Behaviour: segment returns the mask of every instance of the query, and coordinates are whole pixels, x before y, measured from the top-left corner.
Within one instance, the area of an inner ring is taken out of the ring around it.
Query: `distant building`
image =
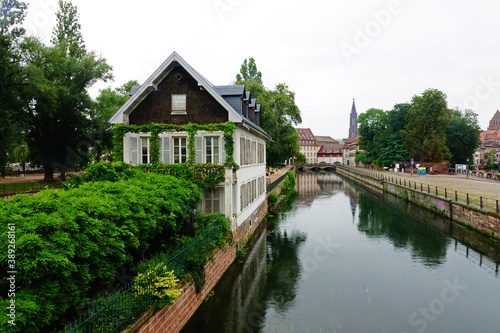
[[[345,142],[343,146],[343,164],[346,165],[356,165],[355,161],[356,153],[359,149],[358,141],[360,136],[356,135]]]
[[[353,100],[352,109],[351,108],[350,118],[350,122],[349,133],[348,138],[350,139],[358,135],[357,115],[354,98]]]
[[[318,146],[326,145],[330,145],[339,144],[339,141],[330,137],[331,136],[315,136],[316,141]]]
[[[308,164],[317,164],[317,154],[320,147],[317,143],[315,137],[312,132],[309,128],[295,128],[299,135],[299,141],[300,151],[306,158]]]
[[[488,128],[489,131],[499,131],[500,129],[500,112],[498,109],[495,114],[491,120],[490,120]]]
[[[337,163],[343,164],[343,145],[339,143],[335,143],[337,144],[327,144],[322,145],[318,152],[318,163],[334,164]]]
[[[489,123],[488,129],[480,133],[481,144],[476,150],[474,154],[472,163],[476,166],[480,167],[484,167],[485,163],[485,153],[492,151],[496,151],[497,163],[500,159],[500,112],[498,109],[492,118]]]

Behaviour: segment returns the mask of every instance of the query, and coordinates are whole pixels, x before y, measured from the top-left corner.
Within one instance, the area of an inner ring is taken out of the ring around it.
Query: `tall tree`
[[[31,102],[28,109],[28,114],[30,121],[27,135],[29,148],[35,163],[44,167],[45,173],[45,181],[52,181],[54,171],[59,169],[64,180],[64,173],[84,163],[88,158],[88,149],[96,144],[89,130],[92,126],[91,112],[93,104],[87,90],[97,81],[111,79],[111,68],[104,59],[91,52],[87,52],[81,36],[77,8],[68,2],[60,1],[57,16],[57,23],[52,40],[53,46],[46,46],[32,37],[26,41],[26,60],[31,81],[30,92],[30,98]]]
[[[262,72],[258,71],[256,63],[254,58],[250,57],[250,58],[244,60],[244,61],[240,68],[240,72],[236,77],[237,82],[241,82],[246,81],[253,79],[259,83],[262,84]],[[242,83],[237,83],[240,84]]]
[[[434,162],[441,162],[444,160],[448,160],[452,157],[446,143],[446,131],[451,119],[451,113],[447,106],[446,95],[437,89],[428,89],[420,96],[413,96],[411,106],[406,113],[406,123],[405,128],[401,132],[404,146],[416,160]]]
[[[478,115],[470,110],[461,111],[459,110],[451,110],[451,121],[449,125],[446,129],[446,144],[451,153],[451,164],[466,164],[468,160],[473,161],[473,155],[477,148],[481,143],[479,134],[481,130],[478,121]]]
[[[26,83],[24,71],[21,61],[21,52],[19,46],[24,35],[25,31],[20,26],[25,17],[27,5],[24,2],[15,0],[1,0],[0,17],[0,119],[3,119],[0,123],[0,176],[4,176],[9,152],[12,148],[21,138],[22,110],[25,100],[23,96],[23,88]]]
[[[113,90],[111,87],[101,90],[92,110],[93,127],[92,130],[95,143],[92,150],[92,159],[97,162],[103,158],[108,159],[112,150],[112,132],[110,128],[109,120],[120,107],[130,98],[129,94],[133,86],[139,85],[138,81],[132,80]]]
[[[257,103],[261,104],[260,125],[273,139],[267,142],[267,165],[273,167],[277,167],[290,158],[299,157],[300,152],[300,148],[298,144],[298,134],[294,126],[301,123],[301,119],[300,110],[295,103],[295,93],[284,83],[277,84],[274,90],[269,90],[264,87],[262,83],[262,73],[258,71],[254,58],[249,58],[244,60],[239,73],[236,77],[236,83],[245,85],[246,90],[251,91],[251,96],[257,100]]]

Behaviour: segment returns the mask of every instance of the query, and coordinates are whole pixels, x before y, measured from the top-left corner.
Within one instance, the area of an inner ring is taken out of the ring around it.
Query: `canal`
[[[245,258],[232,265],[216,287],[185,327],[182,333],[217,332],[409,332],[458,333],[485,332],[500,333],[500,274],[497,269],[500,259],[500,243],[429,214],[425,211],[415,214],[415,206],[400,210],[336,174],[303,173],[297,175],[298,198],[284,205],[252,239],[252,246]]]

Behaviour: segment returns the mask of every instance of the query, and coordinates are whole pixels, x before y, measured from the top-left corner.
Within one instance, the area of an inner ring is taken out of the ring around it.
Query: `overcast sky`
[[[500,1],[490,0],[354,0],[311,0],[307,1],[287,0],[120,0],[71,0],[78,8],[83,36],[88,49],[99,52],[113,68],[114,82],[101,84],[92,91],[95,97],[99,88],[119,86],[131,79],[137,79],[141,84],[174,51],[178,52],[187,62],[215,85],[231,84],[245,58],[254,57],[268,89],[284,81],[296,94],[296,102],[301,111],[303,122],[300,126],[311,128],[314,134],[343,138],[348,135],[349,118],[353,97],[359,114],[370,108],[389,110],[397,103],[410,102],[412,97],[430,88],[439,89],[447,95],[449,108],[473,109],[479,116],[479,124],[484,130],[500,105]],[[49,43],[58,6],[56,0],[30,0],[25,24],[29,32]]]

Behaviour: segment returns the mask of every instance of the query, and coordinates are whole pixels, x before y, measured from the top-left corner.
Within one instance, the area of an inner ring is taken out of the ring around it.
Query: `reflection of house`
[[[123,161],[135,165],[152,163],[156,157],[161,163],[191,165],[206,164],[225,165],[225,182],[212,189],[207,189],[200,209],[210,212],[222,212],[236,224],[252,223],[256,211],[261,205],[265,205],[266,141],[269,137],[259,126],[259,107],[242,85],[224,86],[214,86],[174,52],[152,75],[142,86],[135,88],[132,96],[116,113],[109,121],[113,124],[136,125],[135,130],[128,130],[123,137]],[[234,147],[226,147],[225,137],[234,139]],[[228,126],[227,122],[232,122],[235,126],[234,131],[224,130]],[[235,148],[232,156],[226,156],[227,148]],[[231,157],[240,168],[234,172]],[[198,130],[193,124],[199,125],[202,129]]]
[[[336,144],[323,144],[318,152],[318,158],[317,162],[320,163],[332,164],[337,163],[343,164],[343,145],[342,145],[338,143]]]
[[[320,147],[318,145],[314,136],[312,132],[309,128],[305,129],[306,128],[296,128],[299,135],[299,143],[300,151],[306,158],[308,164],[317,164],[317,153]]]
[[[311,204],[313,201],[317,194],[321,189],[318,183],[318,179],[317,174],[313,173],[302,173],[297,176],[297,182],[296,186],[297,190],[300,196],[300,203]]]

